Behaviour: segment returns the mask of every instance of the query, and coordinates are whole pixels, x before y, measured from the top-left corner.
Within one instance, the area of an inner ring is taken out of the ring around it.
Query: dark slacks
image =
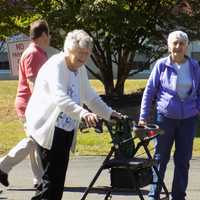
[[[42,182],[37,189],[36,193],[34,197],[32,197],[32,200],[61,200],[62,198],[64,187],[65,177],[68,165],[70,148],[72,143],[74,132],[75,131],[68,132],[62,129],[56,127],[55,129],[52,147],[50,151],[38,145],[38,149],[40,157],[41,157],[42,163],[44,169],[44,173],[42,178]]]
[[[175,145],[175,151],[173,156],[174,162],[174,174],[172,186],[172,200],[185,200],[186,193],[186,189],[188,184],[188,177],[189,167],[190,161],[192,157],[193,142],[197,125],[197,116],[192,117],[185,119],[170,119],[165,117],[161,114],[157,114],[157,122],[164,131],[164,134],[159,137],[156,142],[155,149],[155,159],[159,159],[159,171],[162,179],[164,179],[165,174],[168,162],[169,162],[171,150],[174,143]],[[149,196],[153,197],[153,199],[159,199],[160,187],[156,184],[152,184],[150,191]],[[154,173],[154,182],[157,183],[157,178]]]

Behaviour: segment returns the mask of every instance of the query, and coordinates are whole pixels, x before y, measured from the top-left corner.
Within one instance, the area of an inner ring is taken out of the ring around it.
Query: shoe
[[[161,198],[157,199],[153,197],[148,197],[148,200],[161,200],[163,198],[159,199]],[[165,200],[170,200],[168,198]]]
[[[42,184],[39,184],[37,183],[33,185],[34,189],[37,191],[42,191]]]
[[[39,187],[41,181],[39,180],[35,177],[33,179],[33,188],[36,189]]]
[[[0,183],[5,186],[8,187],[9,185],[8,178],[8,174],[7,174],[0,169]]]
[[[36,188],[40,185],[37,183],[33,185],[33,188],[36,189],[38,189]]]
[[[153,197],[148,197],[148,200],[157,200]]]

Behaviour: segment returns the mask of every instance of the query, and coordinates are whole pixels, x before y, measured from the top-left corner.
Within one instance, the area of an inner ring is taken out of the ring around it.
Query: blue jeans
[[[192,157],[193,141],[197,124],[197,116],[185,119],[172,119],[165,117],[161,114],[157,114],[156,124],[159,124],[160,128],[164,130],[164,134],[159,136],[155,141],[155,151],[154,158],[158,160],[158,169],[162,180],[164,179],[166,168],[170,158],[170,155],[173,144],[175,143],[175,151],[173,156],[175,168],[174,169],[174,174],[172,186],[172,200],[185,200],[186,193],[186,189],[188,184],[188,180],[189,164]],[[159,199],[160,193],[160,186],[158,183],[156,174],[154,173],[153,183],[150,188],[149,197],[153,197],[155,200]]]

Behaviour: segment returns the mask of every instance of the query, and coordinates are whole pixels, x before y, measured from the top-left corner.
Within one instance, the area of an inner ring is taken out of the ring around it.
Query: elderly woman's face
[[[69,53],[68,61],[69,61],[70,65],[69,68],[70,66],[72,70],[76,70],[81,66],[84,64],[85,64],[91,53],[91,49],[89,48],[78,48],[71,50]]]
[[[177,56],[180,57],[184,57],[186,55],[187,47],[186,42],[182,40],[175,38],[173,39],[175,40],[172,40],[169,46],[169,50],[172,56],[177,57]]]

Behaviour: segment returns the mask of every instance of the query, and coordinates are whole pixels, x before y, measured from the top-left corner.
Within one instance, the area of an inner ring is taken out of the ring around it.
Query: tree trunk
[[[107,70],[103,72],[102,71],[103,76],[103,80],[105,91],[105,95],[108,96],[113,96],[114,91],[114,87],[113,74],[112,70],[109,70],[112,68],[110,67],[106,69],[110,69],[108,70]]]
[[[124,95],[124,87],[125,81],[126,79],[122,77],[123,78],[118,78],[117,83],[116,83],[114,92],[117,96],[121,96]]]
[[[126,79],[127,79],[129,71],[130,70],[128,66],[128,57],[130,53],[130,51],[128,49],[124,48],[125,49],[120,49],[119,53],[118,51],[118,55],[119,59],[118,57],[119,62],[118,65],[117,82],[115,86],[115,93],[117,96],[121,96],[124,95],[124,84]]]

